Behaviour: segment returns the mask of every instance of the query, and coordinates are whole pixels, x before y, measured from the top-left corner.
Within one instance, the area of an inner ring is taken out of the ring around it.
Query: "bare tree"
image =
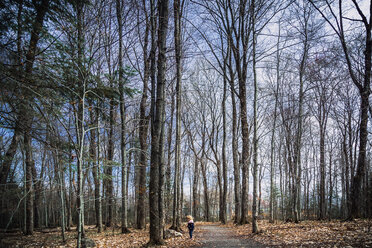
[[[166,37],[168,29],[168,0],[160,0],[158,3],[159,25],[158,38],[158,64],[156,98],[156,105],[152,107],[156,110],[152,114],[151,123],[152,129],[151,152],[149,196],[150,216],[150,239],[149,244],[162,244],[163,242],[162,232],[163,228],[160,210],[163,208],[163,199],[160,195],[162,192],[162,187],[161,183],[163,175],[161,173],[163,165],[163,161],[161,149],[163,145],[162,132],[164,124],[163,113],[164,115],[165,99],[165,75],[166,57],[165,53],[166,49]]]
[[[312,0],[308,0],[322,16],[339,38],[344,54],[347,67],[352,81],[359,91],[360,97],[360,118],[359,141],[359,149],[356,173],[352,179],[350,199],[351,202],[348,215],[349,215],[349,219],[360,217],[361,213],[360,209],[361,205],[361,198],[362,182],[364,178],[366,169],[366,163],[368,132],[367,128],[368,124],[368,119],[370,88],[371,75],[372,55],[372,5],[370,2],[370,8],[365,10],[362,9],[360,4],[355,0],[353,0],[350,7],[358,13],[358,17],[354,18],[345,13],[345,2],[341,1],[334,3],[327,0],[321,5]],[[364,43],[364,50],[363,54],[364,58],[361,64],[361,69],[357,69],[354,64],[357,61],[353,61],[352,50],[348,44],[348,39],[345,28],[345,22],[349,22],[350,26],[354,23],[361,23],[363,30],[362,34]]]
[[[121,229],[122,233],[127,233],[130,231],[127,227],[127,190],[126,185],[127,187],[127,180],[126,182],[127,177],[126,146],[126,114],[124,98],[124,80],[123,76],[124,72],[123,63],[123,36],[122,7],[122,3],[120,0],[116,0],[116,6],[118,26],[119,42],[119,48],[118,59],[119,63],[118,70],[119,78],[118,76],[119,84],[119,92],[120,108],[121,130],[121,148],[120,146],[121,154],[121,159],[122,167],[121,180],[122,208],[122,212],[121,219],[122,225]]]
[[[175,48],[176,70],[176,140],[175,163],[174,189],[173,208],[173,214],[172,229],[179,231],[181,230],[180,209],[180,183],[178,180],[180,171],[180,167],[181,159],[180,161],[181,151],[180,147],[181,145],[181,113],[182,79],[182,75],[181,60],[182,56],[181,49],[181,22],[183,6],[184,1],[175,0],[173,5],[174,11],[174,30]]]

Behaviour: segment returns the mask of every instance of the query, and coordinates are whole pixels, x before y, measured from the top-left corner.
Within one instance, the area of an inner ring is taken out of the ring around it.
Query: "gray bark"
[[[160,0],[158,3],[159,23],[158,40],[158,64],[156,98],[155,105],[153,108],[151,123],[152,128],[151,153],[150,174],[149,197],[150,219],[150,239],[149,244],[154,245],[163,244],[162,230],[163,230],[161,215],[161,207],[163,198],[160,196],[162,185],[161,186],[162,176],[159,172],[161,171],[162,152],[160,148],[163,146],[162,141],[163,131],[164,127],[163,116],[165,105],[165,87],[166,51],[166,37],[168,29],[168,0]]]
[[[252,14],[253,38],[252,44],[253,46],[253,52],[252,50],[253,58],[252,64],[253,66],[254,93],[253,108],[254,131],[253,134],[253,193],[252,216],[252,233],[258,233],[259,230],[257,220],[258,215],[257,210],[257,201],[258,201],[257,197],[258,175],[258,140],[257,133],[258,129],[257,112],[257,103],[258,85],[257,81],[256,62],[256,45],[257,39],[256,41],[257,36],[255,28],[256,23],[255,22],[255,13]],[[256,1],[252,0],[252,8],[253,12],[255,11],[255,2]]]
[[[176,138],[175,161],[174,191],[173,212],[173,220],[171,228],[177,231],[180,231],[180,206],[180,191],[179,189],[180,185],[179,177],[181,160],[180,159],[181,153],[180,149],[181,141],[181,108],[182,80],[182,75],[181,60],[182,56],[181,51],[181,21],[182,13],[180,0],[174,0],[174,24],[175,28],[174,30],[175,48],[176,70]]]

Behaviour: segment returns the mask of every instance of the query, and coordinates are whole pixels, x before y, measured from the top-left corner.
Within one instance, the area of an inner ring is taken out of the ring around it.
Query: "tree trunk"
[[[180,167],[181,172],[180,173],[180,177],[179,182],[180,180],[179,190],[180,194],[179,192],[180,197],[179,198],[179,214],[178,212],[179,219],[176,221],[178,221],[180,226],[181,226],[180,221],[181,223],[181,216],[183,216],[183,211],[184,193],[184,187],[181,187],[181,185],[184,185],[184,179],[186,168],[185,170],[186,160],[186,156],[184,156],[184,160],[182,164],[181,165],[181,169]],[[182,232],[182,227],[181,230]]]
[[[154,63],[155,65],[155,54],[156,50],[155,37],[155,26],[154,22],[155,16],[151,14],[150,17],[150,21],[146,18],[147,23],[144,40],[144,71],[143,88],[141,101],[140,106],[139,134],[139,140],[141,152],[139,158],[139,170],[138,181],[136,186],[137,202],[137,211],[136,228],[141,229],[145,228],[145,205],[146,183],[147,152],[148,147],[147,142],[147,138],[149,123],[149,118],[146,114],[147,102],[148,96],[147,92],[148,86],[148,82],[150,75],[152,80],[152,84],[154,84],[153,76],[155,72]],[[150,54],[151,55],[147,56],[147,51],[149,35],[149,31],[147,31],[151,29],[151,47]],[[146,3],[143,1],[144,9]]]
[[[39,178],[38,179],[36,168],[37,167],[33,166],[32,171],[33,178],[35,191],[34,206],[34,226],[35,228],[39,228],[40,226],[40,219],[39,210],[41,197],[42,187],[42,181],[44,172],[45,164],[46,151],[46,147],[44,147],[44,149],[42,157],[41,170]]]
[[[253,46],[253,52],[252,50],[253,59],[252,63],[253,67],[254,92],[253,109],[253,115],[254,115],[253,119],[254,123],[253,142],[253,193],[252,216],[252,233],[258,233],[259,229],[258,230],[257,215],[257,197],[258,175],[258,140],[257,133],[258,129],[257,112],[257,96],[258,92],[256,66],[256,42],[255,17],[255,13],[252,14],[253,38],[252,44]],[[252,3],[252,8],[253,12],[255,12],[255,1],[253,0]]]
[[[122,214],[121,218],[122,224],[121,230],[122,228],[122,233],[128,233],[129,231],[127,221],[128,223],[128,217],[127,213],[128,209],[127,204],[127,172],[126,151],[125,137],[126,129],[126,123],[125,110],[123,94],[124,94],[123,90],[124,86],[122,84],[120,87],[121,92],[120,93],[120,103],[121,125],[121,157],[122,167],[121,180],[122,186],[121,184],[122,190],[121,189],[122,199]]]
[[[128,233],[129,231],[127,224],[127,180],[126,182],[127,176],[126,153],[126,144],[125,140],[126,130],[126,118],[124,98],[124,88],[123,67],[123,63],[122,59],[123,55],[122,47],[123,39],[123,35],[122,28],[123,30],[122,15],[122,11],[121,0],[116,0],[116,6],[118,26],[119,42],[119,52],[118,56],[119,66],[118,68],[119,72],[119,80],[120,108],[121,130],[121,145],[120,149],[121,153],[121,161],[122,165],[121,178],[122,211],[121,216],[121,233]]]
[[[175,196],[171,195],[171,159],[172,153],[171,151],[172,147],[172,143],[173,123],[173,116],[175,105],[175,98],[173,93],[172,95],[171,105],[170,116],[170,120],[169,124],[167,142],[168,142],[167,163],[166,173],[165,177],[166,183],[166,209],[170,209],[171,203],[171,199],[175,200],[174,199],[174,197]],[[168,213],[166,216],[166,221],[168,224],[169,214]],[[174,219],[173,215],[173,211],[172,214],[173,219]]]
[[[179,188],[180,180],[179,182],[180,164],[181,162],[180,157],[181,153],[180,149],[181,141],[181,98],[182,84],[181,79],[182,75],[181,60],[182,55],[181,52],[181,16],[182,12],[181,9],[180,0],[174,0],[174,24],[175,28],[174,31],[175,49],[176,71],[176,133],[175,166],[174,187],[173,216],[173,220],[171,229],[178,231],[180,231],[180,218],[179,214],[180,202],[180,195]]]
[[[159,194],[161,191],[161,182],[162,180],[159,171],[162,165],[160,164],[162,153],[159,148],[163,146],[161,137],[164,123],[162,120],[165,106],[165,87],[166,53],[166,37],[168,29],[168,0],[159,0],[158,3],[159,23],[158,40],[158,72],[157,77],[156,104],[153,108],[155,110],[152,114],[151,123],[152,128],[151,151],[150,176],[149,193],[150,223],[150,239],[149,244],[156,245],[163,244],[162,232],[163,228],[161,218],[160,208],[158,207],[162,204],[162,198]]]
[[[64,243],[66,242],[65,233],[65,212],[64,193],[63,183],[64,179],[64,175],[63,171],[64,171],[60,162],[60,156],[58,151],[59,149],[60,148],[56,147],[54,155],[54,162],[56,163],[57,175],[57,181],[59,185],[59,194],[61,203],[60,216],[61,234],[62,238],[62,242]],[[57,136],[59,135],[57,134],[56,134]]]
[[[197,220],[199,217],[199,208],[200,208],[198,200],[198,193],[197,189],[199,182],[199,165],[197,156],[195,154],[194,169],[193,179],[192,190],[192,214],[193,214],[195,219]]]
[[[217,160],[216,164],[217,174],[217,182],[218,190],[216,187],[216,201],[218,197],[219,204],[218,208],[219,207],[218,219],[222,224],[223,222],[224,221],[220,218],[224,217],[223,214],[223,208],[224,210],[223,203],[223,182],[221,170],[221,164],[220,159],[219,161],[216,155],[216,160]],[[217,190],[219,194],[217,198]]]
[[[102,230],[102,212],[101,195],[100,190],[101,192],[100,166],[100,153],[99,148],[100,144],[99,119],[99,108],[96,109],[96,114],[94,122],[97,128],[96,130],[92,130],[91,133],[90,150],[91,158],[93,162],[92,173],[93,174],[94,186],[95,187],[94,192],[95,215],[96,227],[98,228],[97,231],[99,234]],[[93,122],[93,113],[91,110],[91,119]],[[97,139],[97,144],[96,142]]]
[[[19,129],[19,125],[16,121],[13,137],[8,149],[4,156],[3,161],[0,168],[0,184],[1,186],[0,191],[5,190],[5,186],[4,186],[7,182],[7,180],[10,170],[13,159],[16,153],[19,141],[21,137],[21,133]]]
[[[76,113],[75,120],[75,125],[77,132],[76,136],[77,146],[76,152],[77,156],[77,211],[78,215],[77,238],[77,247],[80,248],[84,244],[83,240],[85,236],[84,227],[84,212],[83,171],[83,154],[85,133],[84,126],[84,122],[85,116],[84,112],[85,96],[85,86],[83,70],[83,39],[83,13],[84,3],[78,1],[76,4],[77,30],[77,36],[78,56],[77,60],[78,78],[78,109]]]
[[[224,79],[223,98],[222,105],[223,125],[223,129],[222,160],[222,172],[223,186],[221,204],[220,216],[220,220],[222,224],[226,224],[227,220],[227,188],[228,184],[227,173],[227,168],[226,147],[226,114],[227,82],[227,77],[226,66],[224,72],[225,74]]]
[[[28,235],[32,235],[34,230],[34,192],[33,181],[32,170],[34,166],[34,162],[32,158],[32,154],[31,137],[29,134],[29,132],[25,132],[24,139],[24,140],[26,159],[25,164],[26,162],[26,191],[27,195],[26,206],[26,230],[25,234]]]
[[[329,193],[328,210],[328,219],[330,222],[332,215],[332,206],[333,190],[332,173],[332,150],[330,151],[329,166]]]
[[[208,222],[210,221],[209,200],[208,191],[208,187],[206,171],[206,166],[204,162],[205,161],[201,161],[202,177],[203,181],[204,197],[204,220]]]
[[[349,210],[349,217],[354,218],[361,217],[361,212],[362,198],[361,193],[362,181],[364,177],[365,172],[366,160],[366,150],[368,135],[368,131],[367,127],[368,123],[368,117],[369,97],[370,93],[369,86],[369,79],[368,82],[368,92],[361,92],[361,119],[359,137],[359,151],[356,174],[352,177],[351,192],[350,197],[351,203],[351,207]],[[370,45],[369,50],[371,50],[372,42],[366,45]],[[369,68],[371,68],[371,63],[369,63]]]
[[[372,174],[370,171],[369,176],[369,193],[368,193],[369,195],[368,200],[367,198],[369,208],[368,209],[369,214],[369,218],[372,218]]]
[[[159,143],[159,162],[158,160],[159,168],[159,192],[158,190],[159,198],[158,204],[159,206],[159,229],[160,227],[159,233],[160,231],[159,235],[162,239],[164,237],[165,219],[164,198],[164,184],[165,171],[164,150],[164,143],[165,131],[164,133],[165,127],[165,111],[163,111],[161,119],[161,131]]]
[[[323,221],[326,217],[326,207],[325,186],[325,179],[326,175],[325,170],[326,170],[325,159],[325,131],[322,125],[320,128],[320,147],[319,145],[320,153],[320,159],[319,163],[320,169],[320,186],[319,184],[320,189],[320,193],[319,198],[320,196],[319,203],[319,219]]]
[[[365,38],[364,65],[363,82],[358,83],[354,73],[350,73],[354,83],[358,87],[359,91],[361,104],[360,107],[360,116],[359,139],[359,151],[356,172],[352,179],[351,192],[351,207],[349,210],[349,218],[356,218],[361,217],[361,210],[363,196],[361,194],[362,181],[365,175],[366,161],[366,152],[368,137],[368,121],[369,99],[371,93],[370,86],[371,75],[372,59],[372,37],[371,33],[372,29],[372,17],[370,14],[369,22],[364,16],[363,21],[365,29],[366,27]],[[348,52],[343,31],[342,29],[341,42],[346,56],[348,60],[349,71],[352,72],[352,68],[350,64]],[[342,22],[340,27],[343,29]],[[342,15],[342,11],[340,10],[340,15]]]
[[[34,226],[33,191],[32,169],[35,165],[32,156],[32,141],[31,132],[33,120],[33,111],[31,106],[32,98],[30,92],[23,92],[24,98],[22,101],[20,113],[22,113],[21,119],[24,126],[24,141],[26,157],[26,181],[27,199],[26,216],[27,214],[26,223],[26,235],[32,235]],[[34,2],[34,6],[36,11],[36,16],[32,28],[29,46],[26,56],[25,67],[25,77],[30,79],[33,69],[33,64],[36,56],[37,44],[39,40],[42,29],[45,16],[49,8],[49,0],[44,0],[38,4]],[[10,156],[7,160],[10,161]]]
[[[336,20],[337,26],[330,25],[336,33],[341,43],[350,77],[357,88],[358,88],[360,97],[360,114],[359,137],[359,147],[356,172],[354,176],[354,163],[350,163],[352,174],[351,172],[352,177],[350,197],[350,206],[348,206],[348,219],[352,219],[361,217],[361,213],[360,208],[362,204],[362,197],[361,193],[362,181],[364,177],[366,165],[366,153],[368,134],[368,122],[369,100],[369,96],[371,93],[370,87],[372,58],[372,37],[371,33],[372,29],[372,16],[366,17],[357,1],[353,1],[355,9],[358,13],[360,18],[356,21],[360,21],[365,29],[365,34],[362,36],[365,37],[364,64],[357,69],[354,68],[345,36],[345,32],[343,22],[345,18],[343,8],[342,1],[339,1],[338,8],[338,16],[332,15]],[[319,11],[326,21],[330,24],[331,20],[326,17],[322,11],[316,5],[313,1],[310,1],[313,6]],[[350,150],[350,158],[352,158],[352,153]],[[332,12],[331,5],[328,5]],[[351,146],[351,142],[349,142],[349,146]]]
[[[308,44],[307,35],[305,38],[303,52],[300,65],[299,72],[300,83],[299,92],[299,99],[297,121],[297,125],[295,147],[295,151],[293,165],[293,175],[294,182],[293,180],[292,197],[292,209],[293,217],[296,224],[300,221],[300,202],[301,170],[301,158],[302,136],[303,114],[303,108],[304,92],[303,88],[304,82],[303,77],[304,77],[306,62],[308,54],[308,50],[309,48]],[[304,33],[307,34],[307,32]]]
[[[113,183],[113,179],[114,153],[114,128],[116,108],[114,101],[114,99],[110,99],[109,103],[110,107],[109,114],[109,126],[108,143],[107,154],[106,177],[106,201],[108,204],[107,210],[108,212],[108,216],[106,216],[106,225],[107,227],[111,227],[113,223],[113,218],[114,212],[113,210],[114,206]]]
[[[270,210],[270,215],[269,219],[270,223],[274,223],[274,203],[275,199],[274,190],[274,180],[275,170],[274,166],[275,150],[275,135],[277,116],[278,101],[279,99],[278,94],[279,96],[280,76],[280,50],[279,48],[281,35],[280,32],[280,22],[279,25],[278,29],[279,31],[277,43],[276,64],[276,89],[274,93],[275,97],[275,103],[273,115],[273,127],[271,135],[271,143],[270,164],[270,207],[269,212]]]
[[[237,125],[237,111],[236,109],[235,90],[233,77],[230,80],[232,108],[232,151],[233,155],[234,175],[234,194],[235,210],[235,214],[234,223],[239,223],[241,218],[241,209],[240,202],[241,198],[240,181],[240,165],[238,156],[238,152]],[[232,70],[230,72],[230,77],[232,77]]]
[[[72,194],[73,196],[73,191],[72,187],[73,181],[72,176],[73,178],[72,167],[72,152],[70,147],[69,152],[69,171],[68,169],[69,177],[69,189],[67,205],[67,230],[71,231],[71,226],[73,225],[72,220],[73,199]],[[70,123],[70,116],[69,119],[69,126],[71,126]],[[45,194],[44,197],[45,199]],[[47,218],[46,219],[47,221]]]

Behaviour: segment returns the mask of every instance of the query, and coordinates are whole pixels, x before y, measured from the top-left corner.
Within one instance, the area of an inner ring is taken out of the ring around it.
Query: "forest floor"
[[[260,234],[251,234],[251,224],[241,226],[237,226],[231,223],[223,225],[212,223],[195,222],[194,239],[189,239],[185,224],[183,228],[185,232],[182,237],[167,239],[166,243],[163,247],[235,247],[372,247],[372,220],[356,220],[351,222],[331,221],[304,221],[298,224],[292,223],[283,223],[271,224],[266,221],[259,221]],[[76,229],[66,232],[67,243],[63,244],[59,228],[37,230],[33,236],[25,236],[19,231],[7,233],[0,233],[0,247],[8,248],[33,247],[76,247]],[[97,233],[95,226],[86,226],[86,236],[94,240],[98,248],[103,247],[144,247],[149,240],[148,228],[145,230],[140,230],[130,229],[132,233],[126,234],[120,234],[120,228],[114,229],[110,228],[101,233]]]
[[[66,231],[66,243],[62,243],[61,228],[53,228],[51,229],[35,230],[33,235],[29,236],[25,236],[19,231],[4,233],[0,233],[0,248],[27,248],[56,247],[61,248],[76,247],[76,234],[77,236],[76,228],[72,228],[71,231]],[[122,235],[120,227],[116,228],[117,229],[108,228],[104,231],[98,234],[95,226],[86,226],[85,229],[86,237],[95,241],[97,248],[134,248],[143,247],[149,242],[149,232],[148,227],[144,230],[138,230],[130,228],[130,233]],[[195,239],[191,240],[190,239],[187,232],[181,237],[171,238],[165,240],[165,245],[161,247],[190,247],[195,246],[199,243]]]
[[[230,248],[235,247],[245,247],[249,248],[258,247],[266,247],[251,239],[245,239],[243,235],[233,231],[231,227],[224,225],[210,224],[208,225],[201,225],[195,230],[196,234],[196,240],[199,241],[199,245],[195,247],[203,247],[207,248],[222,247]]]
[[[260,243],[266,247],[372,247],[372,220],[363,220],[359,219],[354,221],[345,222],[337,220],[329,221],[303,221],[297,224],[295,223],[283,223],[283,222],[272,224],[265,220],[259,222],[259,226],[260,232],[257,234],[252,234],[252,228],[251,224],[237,226],[232,224],[224,225],[235,231],[236,234],[249,240],[253,240]]]

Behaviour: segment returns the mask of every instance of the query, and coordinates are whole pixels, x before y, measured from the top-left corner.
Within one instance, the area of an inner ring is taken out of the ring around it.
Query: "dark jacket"
[[[194,231],[194,223],[193,222],[189,222],[188,225],[188,229],[192,231],[193,229]]]

